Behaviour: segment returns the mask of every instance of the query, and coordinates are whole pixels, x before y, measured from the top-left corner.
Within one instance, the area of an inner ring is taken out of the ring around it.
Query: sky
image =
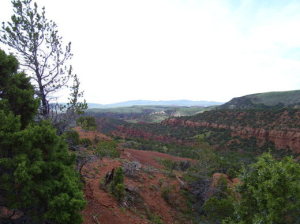
[[[50,0],[37,0],[38,6],[45,6],[47,17],[55,21],[58,25],[59,32],[65,42],[71,41],[74,55],[72,62],[75,73],[79,76],[86,101],[96,103],[111,103],[123,101],[140,99],[149,100],[173,100],[177,99],[227,101],[234,97],[260,92],[293,90],[300,89],[300,0],[294,0],[146,0]],[[12,13],[11,5],[9,0],[0,0],[0,21],[8,21]],[[61,94],[61,101],[65,100],[65,94]]]

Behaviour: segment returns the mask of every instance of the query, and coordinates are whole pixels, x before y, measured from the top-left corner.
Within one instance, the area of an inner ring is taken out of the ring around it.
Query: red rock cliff
[[[300,153],[300,128],[294,128],[281,130],[273,129],[267,130],[263,128],[258,128],[238,126],[233,126],[215,123],[203,122],[195,122],[187,120],[179,119],[175,118],[171,118],[162,122],[162,124],[167,125],[177,126],[200,127],[208,127],[222,129],[230,129],[232,132],[232,136],[239,136],[243,138],[247,138],[254,137],[257,139],[259,144],[262,144],[267,141],[272,141],[277,149],[286,149],[288,148],[292,150],[297,153]]]

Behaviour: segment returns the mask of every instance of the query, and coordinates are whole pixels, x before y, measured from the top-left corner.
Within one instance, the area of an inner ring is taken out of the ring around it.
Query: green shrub
[[[91,145],[92,145],[92,141],[90,139],[86,138],[83,138],[79,140],[79,144],[85,147],[87,147]]]
[[[116,185],[113,192],[113,195],[120,201],[124,198],[125,194],[125,187],[123,183],[122,184],[120,183]]]
[[[225,177],[221,177],[218,181],[216,187],[215,185],[214,194],[207,200],[206,200],[203,206],[203,210],[208,220],[210,220],[214,222],[220,223],[220,221],[227,217],[230,217],[233,213],[234,209],[233,204],[232,192],[233,191],[228,188],[228,182],[226,178]]]
[[[216,197],[212,197],[208,199],[203,206],[203,209],[208,218],[209,219],[216,222],[216,221],[220,221],[223,219],[232,215],[234,210],[233,203],[232,199],[228,198],[224,198],[220,199]]]
[[[117,148],[117,143],[114,141],[103,140],[98,143],[95,149],[96,150],[96,154],[101,157],[105,157],[116,158],[120,157],[120,153],[118,149]]]
[[[163,224],[163,222],[160,216],[156,214],[154,214],[150,212],[148,212],[147,215],[148,219],[151,223],[152,224]]]
[[[112,194],[116,197],[118,201],[120,201],[124,198],[125,194],[124,178],[124,174],[123,169],[122,167],[118,167],[115,172],[112,182],[110,186]]]
[[[77,119],[77,125],[78,125],[85,130],[92,131],[96,130],[97,126],[95,117],[87,116],[83,116]]]
[[[169,159],[158,159],[161,164],[167,169],[169,170],[173,170],[175,169],[177,164],[175,164],[177,163]]]
[[[171,193],[172,190],[170,186],[166,187],[163,187],[161,191],[161,195],[165,201],[169,204],[172,204]]]
[[[80,140],[78,132],[74,130],[70,130],[64,133],[64,138],[65,136],[66,141],[71,149],[75,146],[76,146],[80,144]]]

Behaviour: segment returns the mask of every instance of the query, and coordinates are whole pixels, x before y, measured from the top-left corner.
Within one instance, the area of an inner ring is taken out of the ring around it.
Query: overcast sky
[[[38,5],[46,7],[46,16],[58,24],[60,34],[66,42],[71,40],[74,54],[72,62],[75,71],[79,76],[88,102],[99,103],[110,103],[134,99],[162,100],[181,99],[227,101],[234,97],[258,92],[277,91],[300,89],[300,0],[156,0],[37,0]],[[9,0],[0,0],[0,21],[7,21],[12,13]]]

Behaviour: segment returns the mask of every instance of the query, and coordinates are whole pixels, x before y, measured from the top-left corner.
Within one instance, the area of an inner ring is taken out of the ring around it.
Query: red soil
[[[175,161],[188,161],[193,162],[194,160],[187,158],[178,157],[167,154],[162,153],[153,151],[149,151],[130,149],[125,149],[122,155],[122,158],[127,159],[133,161],[139,161],[141,164],[155,167],[160,169],[164,167],[159,163],[158,159],[167,159]]]
[[[86,179],[85,192],[86,199],[88,203],[85,209],[82,214],[84,218],[84,224],[97,224],[97,221],[102,224],[126,224],[130,223],[135,224],[145,224],[149,222],[147,222],[131,212],[127,211],[123,212],[119,207],[117,202],[112,195],[100,188],[100,180],[104,177],[106,173],[117,167],[121,165],[120,161],[108,159],[104,159],[102,160],[98,160],[86,166],[83,172],[91,177]]]
[[[142,151],[130,149],[126,149],[122,151],[121,160],[104,158],[103,160],[98,160],[85,166],[82,173],[86,176],[85,193],[86,199],[88,203],[85,209],[82,213],[84,218],[84,224],[97,224],[97,222],[103,224],[146,224],[151,223],[147,218],[145,212],[145,207],[153,214],[160,216],[164,223],[168,224],[179,223],[190,223],[178,218],[178,209],[185,209],[185,204],[184,199],[178,192],[180,189],[180,184],[177,178],[170,177],[158,169],[162,168],[156,158],[170,159],[176,161],[189,160],[161,153],[149,151]],[[142,208],[138,208],[133,209],[127,208],[121,208],[115,198],[108,192],[100,188],[100,182],[104,177],[106,173],[117,167],[121,166],[121,161],[139,161],[143,168],[150,166],[157,168],[152,171],[147,172],[140,170],[136,178],[131,178],[125,177],[125,185],[129,188],[136,189],[136,190],[143,200]],[[173,206],[169,205],[162,196],[162,191],[167,188],[171,190],[170,195]]]

